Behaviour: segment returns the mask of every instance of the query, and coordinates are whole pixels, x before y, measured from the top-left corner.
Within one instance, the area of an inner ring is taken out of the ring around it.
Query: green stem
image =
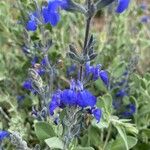
[[[112,126],[110,124],[107,135],[106,136],[105,142],[104,143],[103,150],[105,150],[106,147],[111,133]]]

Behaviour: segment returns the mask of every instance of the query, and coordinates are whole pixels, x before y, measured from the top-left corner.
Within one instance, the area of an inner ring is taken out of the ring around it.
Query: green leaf
[[[118,77],[122,76],[122,75],[124,72],[126,66],[124,62],[123,62],[119,64],[118,65],[115,69],[114,68],[113,75],[114,77]]]
[[[108,115],[111,115],[112,111],[112,99],[111,95],[107,94],[102,97],[100,98],[99,99],[97,103],[97,107],[102,108],[104,107],[105,110]]]
[[[125,131],[121,126],[117,125],[115,126],[117,130],[124,142],[126,149],[127,150],[129,150],[129,148],[127,140],[127,136]]]
[[[45,141],[47,145],[51,148],[54,148],[63,149],[64,145],[63,141],[61,140],[57,137],[53,137],[51,138],[45,140]]]
[[[96,88],[99,92],[105,92],[106,94],[107,90],[106,87],[102,80],[100,78],[94,82],[94,84]]]
[[[49,123],[45,122],[38,122],[36,123],[35,124],[35,130],[36,136],[37,136],[39,140],[44,140],[48,138],[56,136],[56,135],[52,127]]]
[[[111,145],[111,150],[126,150],[126,147],[125,147],[123,139],[119,136],[118,136],[115,141],[114,141],[110,143]],[[127,136],[127,141],[129,148],[130,149],[136,145],[137,143],[137,138],[132,136]]]
[[[90,143],[90,145],[95,145],[93,146],[99,147],[101,145],[101,141],[99,140],[100,138],[100,132],[99,128],[98,128],[91,126],[88,130],[88,134],[89,138],[88,136]]]
[[[94,148],[90,147],[79,147],[81,146],[75,148],[72,150],[94,150]]]

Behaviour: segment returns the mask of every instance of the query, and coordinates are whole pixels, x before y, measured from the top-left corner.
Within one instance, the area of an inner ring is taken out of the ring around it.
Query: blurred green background
[[[92,31],[97,42],[95,48],[99,54],[96,60],[97,63],[101,63],[105,69],[109,70],[110,73],[114,71],[120,64],[127,64],[130,60],[133,57],[137,58],[138,62],[135,67],[136,69],[136,75],[143,79],[150,71],[150,22],[141,22],[141,18],[144,16],[149,16],[150,14],[149,0],[145,1],[141,0],[133,0],[128,10],[124,14],[118,15],[115,14],[114,10],[109,7],[105,10],[103,10],[97,14],[95,18],[92,21]],[[29,114],[28,110],[31,110],[30,103],[34,103],[33,101],[31,102],[32,95],[26,97],[25,104],[23,108],[21,107],[19,112],[15,111],[18,109],[17,96],[20,95],[26,95],[26,91],[22,87],[22,82],[26,79],[29,66],[30,66],[30,61],[24,54],[21,49],[21,47],[24,43],[24,29],[20,22],[22,16],[21,15],[17,0],[1,0],[0,3],[0,105],[3,110],[7,113],[0,116],[0,128],[5,128],[9,127],[11,130],[15,130],[17,124],[18,130],[27,139],[31,140],[33,144],[38,142],[34,141],[34,136],[29,138],[27,133],[30,132],[32,135],[32,126],[26,123],[27,115]],[[81,14],[74,14],[62,11],[62,18],[60,23],[54,28],[48,27],[50,32],[50,36],[53,40],[55,45],[52,47],[51,51],[57,52],[60,56],[61,60],[63,60],[64,64],[68,61],[65,60],[66,53],[68,49],[68,43],[75,43],[79,51],[81,50],[81,45],[84,38],[84,29],[85,25],[83,17]],[[24,12],[27,18],[27,11],[32,10],[32,1],[28,0],[22,0],[21,2],[25,9]],[[147,3],[147,9],[145,10],[141,9],[141,4]],[[146,99],[149,101],[149,95]],[[145,81],[149,82],[149,79],[145,80]],[[23,121],[22,117],[26,118]],[[17,118],[12,116],[16,116],[17,114]],[[149,126],[149,123],[146,125]]]

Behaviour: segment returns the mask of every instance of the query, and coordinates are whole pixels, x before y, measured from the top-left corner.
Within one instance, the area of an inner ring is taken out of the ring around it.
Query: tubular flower
[[[9,136],[9,132],[2,130],[0,130],[0,141],[1,141],[5,138]]]
[[[66,0],[53,0],[49,1],[49,2],[47,7],[43,7],[42,12],[42,16],[43,14],[44,21],[46,24],[49,23],[53,26],[56,26],[60,20],[60,18],[61,18],[59,13],[58,10],[59,7],[63,9],[67,7],[67,3]]]
[[[92,114],[93,114],[97,121],[98,122],[100,122],[101,116],[102,118],[102,113],[101,109],[94,109],[93,111],[92,109]]]
[[[94,110],[91,108],[95,107],[96,103],[96,98],[92,93],[87,90],[83,88],[83,84],[79,81],[75,82],[73,79],[70,84],[70,89],[66,89],[62,91],[57,92],[53,94],[52,99],[49,106],[50,115],[52,115],[54,114],[54,110],[58,107],[63,108],[63,107],[72,106],[78,106],[82,108],[83,109],[87,107],[90,107],[92,113],[99,123],[100,117],[101,119],[101,114],[100,110],[96,109]]]
[[[126,106],[126,110],[127,111],[123,112],[123,116],[128,117],[132,116],[136,111],[136,108],[134,104],[129,104]]]
[[[26,29],[29,31],[35,31],[37,28],[37,23],[36,16],[33,15],[35,14],[31,14],[29,17],[29,20],[26,25]]]
[[[26,25],[26,29],[29,31],[35,31],[37,29],[38,25],[40,22],[44,24],[48,24],[49,22],[52,26],[56,26],[60,20],[61,17],[60,16],[58,8],[65,9],[67,8],[67,1],[65,0],[51,0],[48,2],[48,6],[43,6],[42,10],[40,11],[42,12],[38,12],[40,14],[37,14],[37,12],[29,16],[29,20]]]
[[[88,76],[92,75],[93,79],[93,80],[97,80],[99,78],[103,81],[105,85],[108,85],[109,81],[108,77],[108,73],[104,70],[101,70],[101,65],[99,64],[95,66],[90,66],[90,64],[91,63],[87,62],[85,68],[85,72],[86,76]]]
[[[127,94],[125,90],[126,89],[122,89],[120,90],[116,93],[116,97],[122,97],[127,96]]]
[[[116,9],[117,14],[118,13],[122,13],[123,12],[128,8],[130,1],[131,0],[118,0],[118,7]]]

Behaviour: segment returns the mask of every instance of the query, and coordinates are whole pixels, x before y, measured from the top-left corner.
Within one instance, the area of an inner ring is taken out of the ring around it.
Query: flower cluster
[[[38,61],[39,63],[39,58],[35,56],[31,61],[31,67],[34,68],[34,69],[39,76],[43,76],[46,72],[46,67],[45,69],[46,65],[46,60],[43,58],[39,64]],[[34,94],[36,94],[37,93],[35,89],[33,88],[32,84],[32,80],[30,79],[28,79],[24,81],[23,84],[23,88],[28,90],[32,92]]]
[[[71,80],[70,85],[70,89],[59,90],[54,93],[52,97],[52,99],[49,106],[49,110],[51,115],[55,114],[54,113],[54,110],[59,107],[60,108],[62,108],[72,106],[80,107],[82,109],[86,108],[90,108],[90,113],[93,114],[97,121],[99,122],[101,117],[101,110],[97,108],[96,107],[96,98],[91,92],[86,89],[83,88],[83,84],[79,81]]]
[[[92,78],[94,81],[100,78],[104,83],[104,84],[108,86],[109,80],[107,71],[103,70],[101,70],[101,66],[102,65],[98,64],[95,66],[90,66],[90,62],[87,62],[85,68],[85,76],[88,77],[88,76],[92,76]]]
[[[66,9],[67,7],[67,1],[65,0],[53,0],[49,1],[47,6],[43,6],[42,10],[40,10],[40,13],[38,9],[36,12],[35,12],[29,15],[29,19],[26,25],[26,29],[30,31],[35,31],[37,28],[39,24],[51,24],[52,26],[56,26],[57,24],[60,20],[60,15],[58,9],[59,7],[63,9]]]
[[[129,95],[129,89],[128,80],[129,72],[126,71],[122,76],[123,78],[121,81],[117,82],[116,87],[117,85],[117,91],[115,93],[114,98],[113,96],[114,102],[113,100],[113,105],[116,110],[118,114],[119,115],[124,117],[128,117],[132,116],[135,112],[136,110],[135,105],[131,103],[132,104],[128,104],[124,105],[124,100],[123,102],[124,97]]]
[[[140,21],[142,23],[146,23],[150,22],[149,9],[147,4],[143,2],[140,6],[140,10],[142,11],[142,14],[145,14],[141,16]]]
[[[47,2],[49,3],[48,4],[47,6],[43,6],[41,10],[36,10],[33,14],[32,12],[29,16],[29,19],[27,23],[26,24],[26,29],[29,31],[35,31],[37,29],[38,25],[43,24],[51,24],[52,26],[56,26],[60,20],[61,17],[60,16],[58,8],[64,9],[68,9],[69,5],[68,6],[68,1],[66,0],[51,0]],[[130,0],[118,0],[118,5],[116,9],[117,14],[118,13],[121,13],[125,11],[128,7],[129,6]]]

